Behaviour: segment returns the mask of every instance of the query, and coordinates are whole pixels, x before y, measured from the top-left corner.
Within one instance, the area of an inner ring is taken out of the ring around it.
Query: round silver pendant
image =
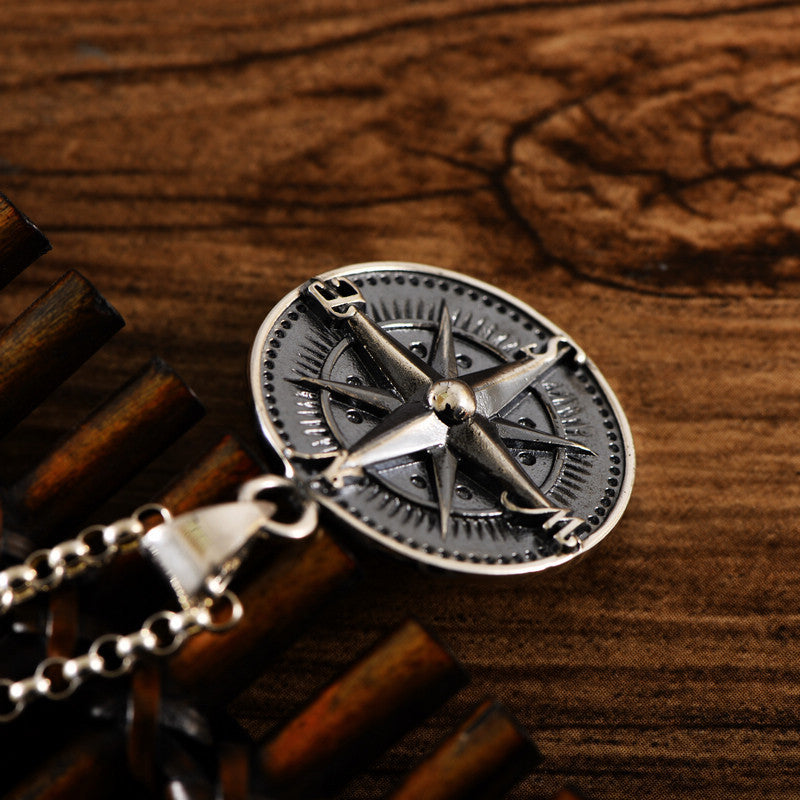
[[[262,323],[251,353],[251,383],[260,427],[269,445],[281,456],[287,476],[306,487],[318,502],[346,525],[398,553],[441,568],[480,574],[509,574],[536,571],[568,560],[598,543],[618,521],[629,499],[634,476],[634,453],[630,429],[617,399],[595,366],[565,333],[530,307],[494,287],[451,271],[410,263],[376,262],[349,266],[312,279],[283,298]]]

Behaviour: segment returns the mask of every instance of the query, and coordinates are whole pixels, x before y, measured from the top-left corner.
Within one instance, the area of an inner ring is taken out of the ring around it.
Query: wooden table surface
[[[313,274],[352,262],[396,258],[457,269],[511,291],[571,333],[602,369],[626,409],[635,438],[639,470],[629,511],[606,542],[572,566],[507,586],[435,578],[377,557],[359,586],[315,620],[306,634],[232,709],[256,736],[410,612],[437,631],[474,676],[470,687],[347,788],[342,798],[375,798],[484,694],[499,696],[530,730],[547,759],[510,798],[546,798],[569,780],[595,798],[790,798],[800,792],[800,656],[798,391],[800,295],[800,13],[797,3],[735,0],[539,3],[483,0],[240,2],[10,0],[0,5],[0,188],[50,236],[54,250],[0,293],[0,322],[7,323],[66,268],[77,268],[93,281],[127,319],[126,328],[0,446],[0,478],[18,474],[153,354],[160,354],[190,383],[208,407],[207,419],[98,513],[105,520],[150,496],[227,429],[257,447],[246,380],[248,348],[261,319],[278,298]]]

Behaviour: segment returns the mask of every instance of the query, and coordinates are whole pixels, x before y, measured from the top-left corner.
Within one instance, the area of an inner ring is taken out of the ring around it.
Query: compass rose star
[[[565,448],[594,454],[589,448],[578,442],[502,419],[501,412],[533,382],[573,349],[560,337],[551,338],[544,352],[535,352],[533,347],[524,348],[524,359],[459,376],[450,314],[445,302],[441,306],[438,329],[428,363],[412,352],[363,313],[365,304],[357,288],[344,278],[334,285],[339,294],[319,281],[308,289],[330,315],[345,321],[353,337],[369,361],[389,382],[395,391],[306,377],[291,379],[296,383],[328,391],[334,396],[354,401],[386,416],[348,449],[337,452],[323,475],[334,486],[342,486],[346,478],[362,474],[364,468],[407,456],[426,454],[433,474],[443,540],[448,534],[458,469],[462,465],[475,468],[499,481],[506,496],[511,495],[530,509],[558,512],[518,462],[505,442],[525,443],[538,449]],[[347,302],[342,299],[341,292],[346,292]]]

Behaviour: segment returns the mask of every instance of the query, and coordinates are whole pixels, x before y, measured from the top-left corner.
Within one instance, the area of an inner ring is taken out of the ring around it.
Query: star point
[[[367,356],[368,362],[391,384],[397,394],[372,386],[356,386],[320,378],[301,378],[294,381],[362,404],[387,414],[349,449],[342,450],[323,474],[334,486],[341,486],[347,477],[360,474],[366,468],[424,453],[432,473],[443,541],[450,530],[457,471],[463,464],[499,482],[501,497],[513,495],[533,510],[558,512],[516,459],[503,440],[516,441],[542,449],[565,448],[595,454],[579,442],[514,423],[499,417],[501,411],[574,348],[561,337],[552,337],[542,353],[532,347],[524,348],[525,358],[461,376],[458,372],[451,316],[446,303],[442,302],[429,364],[422,360],[366,315],[359,304],[342,310],[343,303],[334,298],[336,317],[345,321],[353,338]]]

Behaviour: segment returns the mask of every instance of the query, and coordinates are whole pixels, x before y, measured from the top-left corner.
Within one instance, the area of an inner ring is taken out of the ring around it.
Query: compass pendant
[[[315,499],[349,527],[406,556],[443,568],[479,574],[530,573],[565,561],[598,543],[615,526],[627,503],[633,482],[634,456],[631,433],[619,403],[599,371],[570,338],[539,313],[500,290],[460,274],[418,264],[377,262],[351,266],[316,277],[281,300],[261,325],[251,356],[251,380],[258,420],[266,440],[282,458],[288,476],[305,486]]]

